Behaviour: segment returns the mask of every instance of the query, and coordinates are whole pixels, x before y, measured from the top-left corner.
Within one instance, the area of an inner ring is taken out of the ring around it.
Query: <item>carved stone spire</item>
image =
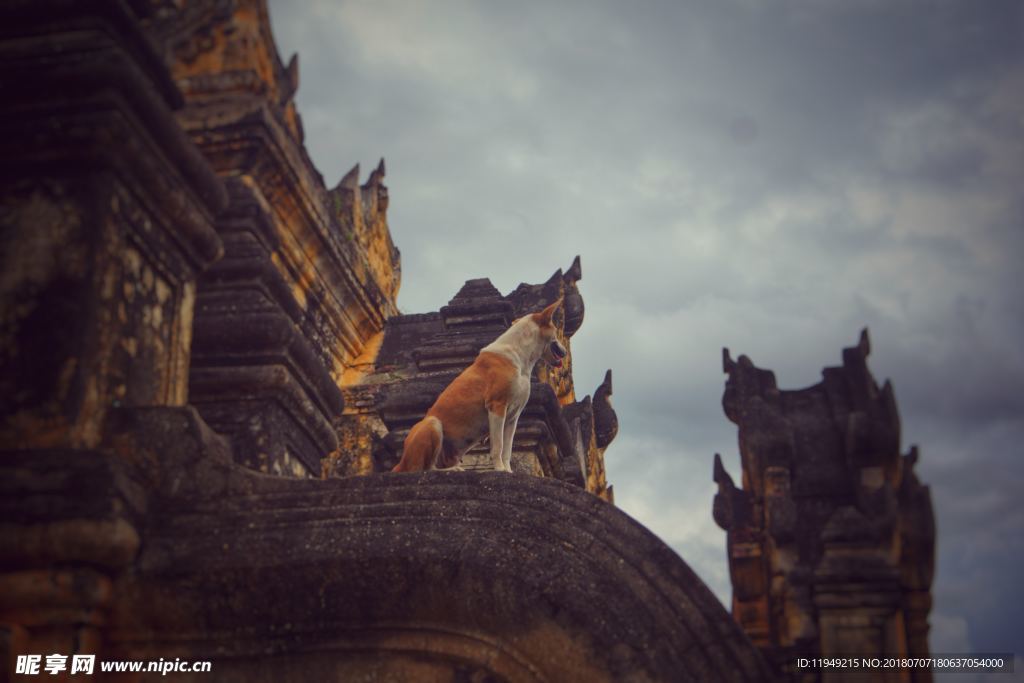
[[[596,441],[598,448],[605,449],[616,436],[618,431],[618,420],[617,415],[611,405],[610,400],[612,393],[612,370],[608,369],[602,383],[595,392],[593,403]]]
[[[343,188],[354,192],[358,186],[358,180],[360,172],[360,164],[356,163],[340,180],[336,188]]]

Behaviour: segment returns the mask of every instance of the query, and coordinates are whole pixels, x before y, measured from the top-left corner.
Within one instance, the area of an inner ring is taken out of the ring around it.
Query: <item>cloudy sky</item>
[[[271,14],[282,57],[300,52],[299,104],[311,156],[331,186],[357,161],[367,172],[382,155],[387,159],[390,225],[403,259],[402,311],[436,311],[466,279],[487,276],[505,293],[522,281],[540,282],[581,253],[587,320],[572,342],[578,393],[592,392],[609,366],[615,370],[615,404],[622,428],[606,457],[618,504],[673,546],[728,605],[730,592],[722,531],[711,520],[711,457],[718,450],[738,481],[736,430],[721,411],[723,345],[775,371],[781,388],[807,387],[869,326],[874,349],[869,362],[877,380],[892,379],[903,420],[904,447],[921,444],[920,477],[932,487],[940,537],[932,642],[935,652],[1024,651],[1022,571],[1024,563],[1024,304],[1020,295],[1024,250],[1024,5],[1016,0],[778,0],[515,2],[455,0],[347,2],[271,0]]]

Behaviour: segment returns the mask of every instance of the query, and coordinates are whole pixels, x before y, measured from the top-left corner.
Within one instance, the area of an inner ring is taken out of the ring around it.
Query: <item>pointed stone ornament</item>
[[[570,267],[565,273],[564,278],[566,282],[577,282],[582,279],[581,260],[579,255],[576,255]]]
[[[294,52],[290,59],[286,69],[290,91],[290,96],[293,96],[295,92],[297,92],[299,85],[299,54]]]
[[[351,190],[355,190],[358,186],[358,182],[360,171],[360,164],[356,163],[341,179],[336,187]]]

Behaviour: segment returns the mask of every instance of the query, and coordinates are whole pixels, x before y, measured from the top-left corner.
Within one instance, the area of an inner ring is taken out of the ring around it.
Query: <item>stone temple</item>
[[[591,394],[579,399],[569,359],[560,370],[539,369],[516,438],[512,475],[487,471],[476,452],[467,456],[466,471],[390,475],[406,432],[449,381],[515,318],[563,297],[557,325],[566,348],[584,321],[580,258],[542,282],[501,294],[487,279],[471,279],[437,312],[401,314],[396,305],[402,267],[387,224],[388,194],[383,160],[363,180],[358,165],[330,188],[310,162],[293,97],[300,83],[297,57],[285,64],[277,53],[264,0],[96,0],[17,0],[0,5],[0,148],[0,274],[0,680],[19,680],[15,662],[26,654],[96,654],[99,660],[209,660],[211,673],[95,674],[99,681],[722,681],[845,680],[835,672],[793,671],[792,656],[819,653],[926,652],[934,530],[928,493],[911,472],[915,453],[899,456],[899,426],[890,388],[877,389],[865,367],[866,337],[817,388],[780,393],[769,373],[727,358],[726,412],[740,428],[743,488],[716,463],[714,517],[727,532],[734,596],[731,616],[680,557],[615,506],[603,459],[618,430],[610,370]]]

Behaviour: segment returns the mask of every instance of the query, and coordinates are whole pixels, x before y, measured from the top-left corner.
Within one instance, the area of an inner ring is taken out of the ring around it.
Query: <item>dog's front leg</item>
[[[521,414],[521,412],[509,417],[504,426],[503,434],[501,458],[504,471],[512,473],[510,464],[511,460],[513,440],[518,421]]]
[[[502,459],[503,433],[507,410],[507,406],[504,406],[500,414],[488,411],[490,439],[490,451],[492,459],[492,463],[495,470],[500,471],[504,470]]]

